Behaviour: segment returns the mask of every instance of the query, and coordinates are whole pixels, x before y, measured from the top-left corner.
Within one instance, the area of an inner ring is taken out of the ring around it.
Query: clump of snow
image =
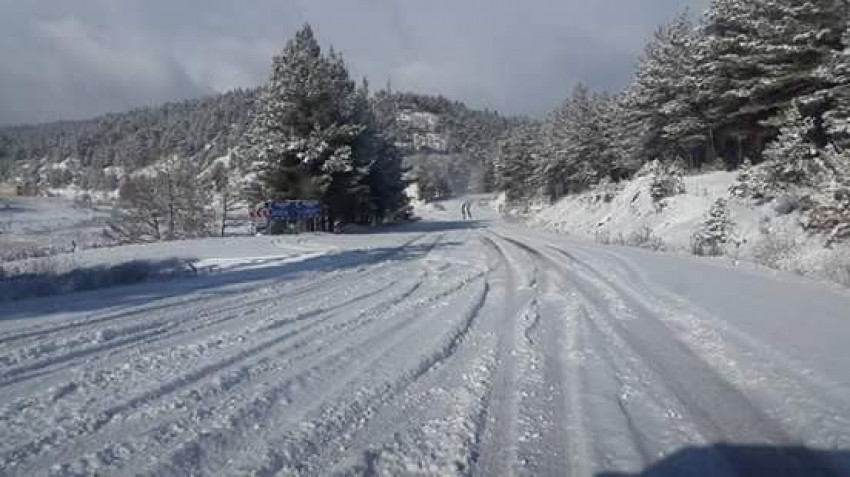
[[[683,177],[684,192],[656,202],[653,198],[653,177],[648,175],[615,185],[603,184],[591,191],[566,197],[555,204],[528,215],[528,224],[534,226],[599,242],[643,246],[649,248],[691,253],[694,249],[694,242],[711,218],[710,211],[718,200],[725,200],[729,238],[722,253],[737,260],[742,259],[770,267],[850,284],[850,247],[846,244],[837,244],[827,249],[825,236],[806,232],[802,227],[800,211],[781,202],[786,199],[781,197],[765,203],[732,196],[729,191],[736,183],[737,173],[721,171]]]
[[[439,118],[436,114],[419,111],[406,110],[399,112],[397,118],[398,121],[406,125],[425,130],[435,130],[439,123]]]

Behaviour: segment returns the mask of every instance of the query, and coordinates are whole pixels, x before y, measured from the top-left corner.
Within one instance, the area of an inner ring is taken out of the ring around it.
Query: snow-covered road
[[[339,237],[335,248],[257,267],[233,267],[213,275],[0,305],[0,474],[5,475],[620,475],[850,475],[850,293],[801,279],[687,257],[573,242],[563,237],[523,229],[492,217],[473,223],[452,222],[450,215],[437,213],[429,221],[376,234]]]

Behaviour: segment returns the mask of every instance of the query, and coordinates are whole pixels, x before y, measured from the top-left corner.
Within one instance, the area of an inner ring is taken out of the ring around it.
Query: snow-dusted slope
[[[737,270],[718,262],[575,242],[558,235],[522,229],[489,216],[483,204],[472,207],[481,222],[458,222],[459,202],[425,212],[427,221],[370,234],[308,237],[310,247],[264,267],[228,266],[219,273],[160,284],[155,283],[0,305],[0,473],[6,475],[592,475],[605,472],[638,472],[648,467],[662,475],[847,475],[850,463],[850,377],[844,345],[850,341],[850,294],[792,276]],[[233,260],[262,256],[270,246],[256,242],[257,252],[233,249]]]
[[[707,174],[684,177],[685,193],[665,199],[663,207],[659,207],[652,199],[649,193],[652,178],[648,176],[640,177],[628,182],[619,190],[612,189],[611,201],[604,201],[599,192],[568,196],[554,206],[543,209],[532,219],[532,223],[556,231],[592,238],[601,235],[611,236],[621,234],[626,236],[646,226],[664,240],[668,247],[684,250],[689,249],[691,237],[715,200],[720,197],[728,197],[728,188],[735,182],[736,172],[716,172]],[[753,236],[757,234],[760,215],[769,214],[769,209],[757,210],[742,201],[732,203],[732,215],[743,227],[737,235]]]
[[[528,225],[598,242],[636,245],[690,253],[692,248],[692,238],[704,222],[713,203],[720,198],[727,200],[729,217],[733,225],[725,252],[728,256],[783,270],[850,285],[850,246],[840,244],[830,249],[824,248],[825,236],[805,232],[800,225],[800,211],[782,211],[783,199],[760,204],[753,201],[730,197],[729,189],[736,181],[736,172],[713,172],[684,177],[685,192],[656,203],[650,196],[651,176],[639,177],[618,187],[608,186],[590,192],[568,196],[551,206],[541,208],[530,215]]]

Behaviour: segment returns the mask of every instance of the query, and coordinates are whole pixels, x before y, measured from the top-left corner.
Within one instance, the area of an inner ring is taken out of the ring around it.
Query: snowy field
[[[35,255],[47,255],[72,251],[75,247],[82,248],[96,246],[105,242],[101,234],[110,212],[100,209],[79,207],[71,200],[63,198],[27,197],[0,197],[0,262]]]
[[[207,272],[186,278],[0,304],[0,474],[15,476],[62,475],[627,475],[848,475],[850,469],[850,376],[846,346],[850,339],[850,292],[793,275],[736,268],[727,262],[620,247],[605,247],[504,222],[482,205],[473,207],[477,222],[459,222],[460,203],[451,202],[425,210],[423,222],[361,234],[210,240],[87,251],[78,255],[81,264],[107,263],[132,258],[184,258]]]

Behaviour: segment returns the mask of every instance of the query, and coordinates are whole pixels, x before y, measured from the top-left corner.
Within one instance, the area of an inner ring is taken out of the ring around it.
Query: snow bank
[[[752,201],[730,197],[729,188],[736,180],[736,172],[713,172],[684,177],[686,192],[655,203],[650,195],[651,177],[641,177],[616,185],[602,185],[591,191],[567,197],[553,205],[528,215],[527,221],[529,225],[598,242],[644,246],[650,248],[691,253],[693,236],[705,221],[712,205],[719,198],[727,199],[730,219],[735,223],[725,254],[737,260],[742,259],[773,268],[831,280],[850,285],[850,248],[845,245],[828,249],[824,247],[824,237],[805,232],[799,224],[800,216],[798,211],[786,212],[777,201],[759,204]]]
[[[157,261],[134,260],[113,265],[105,265],[83,268],[67,266],[73,262],[68,260],[60,261],[53,260],[34,262],[34,267],[7,273],[6,266],[0,268],[0,302],[92,290],[156,280],[161,280],[196,274],[196,270],[190,262],[174,258]]]
[[[316,257],[335,249],[328,239],[317,234],[306,235],[289,237],[229,237],[152,243],[90,249],[69,253],[0,263],[0,301],[4,301],[98,289],[143,282],[204,274],[228,272],[275,266]]]

